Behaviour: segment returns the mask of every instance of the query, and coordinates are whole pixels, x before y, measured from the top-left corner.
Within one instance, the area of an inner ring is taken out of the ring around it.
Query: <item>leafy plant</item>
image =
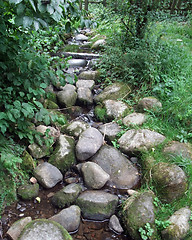
[[[142,240],[146,240],[153,235],[154,231],[153,227],[152,229],[150,223],[146,223],[144,227],[143,228],[141,227],[139,228],[139,232]]]

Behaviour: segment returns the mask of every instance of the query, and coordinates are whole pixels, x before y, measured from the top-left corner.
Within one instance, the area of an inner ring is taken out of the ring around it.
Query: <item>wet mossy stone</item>
[[[33,170],[35,166],[35,162],[30,154],[26,151],[24,151],[22,156],[22,160],[21,167],[23,169],[26,171],[33,171]]]
[[[45,219],[39,219],[32,221],[28,224],[27,224],[22,232],[19,237],[18,240],[72,240],[72,238],[69,234],[66,229],[59,224],[53,221]]]
[[[182,197],[187,190],[188,188],[188,184],[187,177],[184,171],[178,166],[177,165],[163,162],[159,162],[159,163],[155,165],[152,169],[151,174],[152,172],[152,177],[154,184],[156,187],[158,193],[161,197],[161,201],[162,200],[166,202],[171,202],[178,199]]]
[[[148,239],[152,240],[156,240],[157,239],[156,232],[155,223],[154,225],[155,219],[155,210],[153,202],[154,196],[153,192],[149,191],[145,191],[147,192],[138,193],[138,192],[127,199],[124,204],[123,211],[123,220],[125,227],[125,228],[132,238],[136,240],[141,240],[141,237],[139,232],[139,228],[141,228],[145,229],[145,226],[148,222],[150,225],[152,229],[153,227],[153,233],[151,237]]]
[[[44,102],[44,107],[48,109],[58,109],[59,107],[56,103],[48,99],[47,98]]]
[[[78,184],[73,183],[68,185],[61,190],[56,193],[51,200],[53,205],[58,207],[59,208],[63,208],[70,205],[71,204],[76,200],[80,193],[82,189],[80,185]]]
[[[109,99],[111,100],[115,100],[123,98],[128,95],[131,91],[130,87],[125,83],[117,82],[108,86],[99,94],[94,97],[94,101],[97,102],[95,103],[102,102]]]
[[[37,183],[35,184],[27,184],[22,186],[18,188],[18,195],[24,200],[30,200],[38,196],[39,192],[39,184]]]
[[[60,171],[64,173],[66,171],[73,165],[76,163],[75,150],[75,142],[74,138],[66,135],[60,135],[56,143],[56,147],[53,153],[50,157],[48,161],[48,162],[57,167]]]

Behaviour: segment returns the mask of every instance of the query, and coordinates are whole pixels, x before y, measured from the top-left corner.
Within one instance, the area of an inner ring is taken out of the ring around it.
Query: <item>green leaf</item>
[[[35,12],[36,12],[36,8],[33,0],[29,0],[30,3]]]
[[[52,6],[48,5],[47,6],[47,11],[52,15],[54,12],[54,8]]]
[[[33,22],[32,18],[28,17],[29,16],[24,16],[23,19],[23,27],[26,28],[31,26]]]
[[[17,8],[17,14],[19,15],[23,14],[25,10],[25,6],[21,3],[20,3]]]
[[[24,0],[9,0],[10,3],[18,4],[19,3],[23,1]]]
[[[14,103],[14,105],[17,109],[21,109],[21,102],[17,100],[15,101],[14,101],[13,105]]]
[[[35,20],[34,21],[34,26],[36,31],[39,30],[40,26],[39,22]]]
[[[6,114],[4,112],[0,112],[0,121],[2,119],[6,119]]]
[[[13,116],[11,112],[7,112],[7,116],[10,121],[12,122],[16,122],[16,120]]]
[[[47,86],[47,84],[46,83],[42,83],[41,82],[40,87],[45,89]]]

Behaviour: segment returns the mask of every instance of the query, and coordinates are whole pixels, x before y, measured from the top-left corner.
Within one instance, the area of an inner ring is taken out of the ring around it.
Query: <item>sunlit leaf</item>
[[[31,26],[33,21],[32,18],[28,17],[29,16],[24,16],[23,19],[23,27],[26,28]]]
[[[36,8],[33,0],[29,0],[30,3],[35,12],[36,12]]]

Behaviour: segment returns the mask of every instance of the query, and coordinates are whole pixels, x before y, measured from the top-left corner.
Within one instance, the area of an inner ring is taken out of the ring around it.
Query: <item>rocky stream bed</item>
[[[40,146],[36,143],[29,145],[22,162],[29,168],[33,169],[34,175],[27,184],[18,189],[18,201],[6,208],[2,216],[0,230],[0,239],[27,240],[40,239],[53,240],[65,239],[100,240],[122,240],[141,239],[138,229],[148,223],[154,229],[149,239],[156,239],[154,195],[152,191],[139,192],[142,175],[142,168],[138,153],[152,149],[165,141],[167,137],[149,129],[142,129],[142,124],[149,118],[143,109],[160,111],[162,104],[154,97],[143,98],[134,109],[123,101],[131,91],[127,84],[116,82],[102,89],[98,82],[99,73],[94,67],[100,56],[97,52],[87,54],[90,44],[87,37],[92,34],[89,30],[85,30],[70,40],[70,44],[79,44],[81,48],[85,48],[86,53],[63,53],[63,56],[73,56],[68,62],[69,66],[65,71],[71,75],[77,74],[79,81],[63,86],[51,86],[47,89],[51,94],[51,98],[44,101],[44,105],[49,109],[50,114],[59,114],[59,121],[51,126],[45,126],[35,121],[35,128],[45,139],[48,135],[53,138],[54,142],[50,148]],[[183,196],[188,186],[188,180],[184,171],[176,165],[163,162],[156,163],[152,157],[145,161],[145,167],[150,169],[150,173],[163,200],[170,202]],[[186,206],[170,217],[170,225],[162,233],[162,239],[182,239],[189,230],[189,219],[192,211]],[[184,143],[170,142],[163,149],[165,156],[180,155],[189,159],[192,155],[191,146]],[[122,131],[121,126],[114,120],[121,119],[122,123],[130,128],[116,141],[117,135]],[[105,44],[105,39],[99,39],[90,49],[99,50]],[[117,143],[119,149],[115,148],[111,142]],[[34,170],[34,158],[37,164]],[[66,115],[68,115],[68,123],[66,124]]]

